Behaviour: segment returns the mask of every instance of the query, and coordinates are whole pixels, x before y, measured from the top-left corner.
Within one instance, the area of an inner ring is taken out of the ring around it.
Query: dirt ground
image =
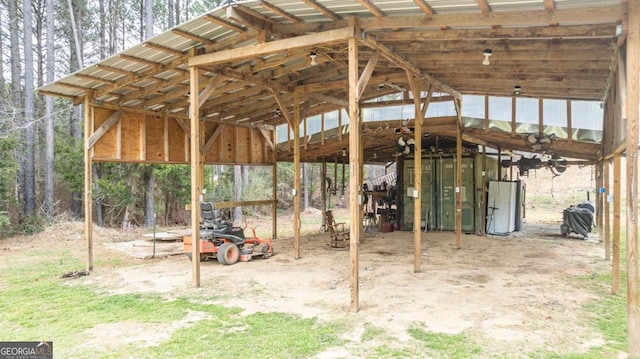
[[[201,288],[194,288],[191,283],[191,262],[183,255],[151,260],[123,259],[130,265],[120,266],[98,265],[90,276],[77,279],[76,283],[94,286],[100,290],[115,293],[159,293],[170,298],[191,295],[215,303],[243,308],[246,313],[275,311],[292,313],[324,320],[343,319],[354,323],[354,330],[347,339],[356,346],[367,325],[372,325],[383,329],[400,342],[409,340],[408,327],[418,325],[429,331],[444,333],[471,333],[497,353],[546,351],[581,352],[604,343],[602,336],[588,327],[581,306],[596,297],[588,290],[577,287],[575,277],[590,274],[608,264],[603,260],[604,250],[594,232],[584,241],[577,234],[564,239],[560,234],[561,210],[539,208],[537,218],[535,209],[531,209],[523,231],[504,236],[463,235],[460,249],[456,249],[454,232],[423,232],[419,273],[414,273],[413,234],[409,232],[381,233],[377,231],[368,232],[359,247],[359,312],[350,312],[349,250],[328,250],[328,233],[306,235],[301,239],[302,257],[294,260],[292,237],[276,239],[274,257],[227,266],[211,261],[201,263]],[[96,228],[96,260],[109,263],[109,259],[127,256],[108,247],[108,243],[139,239],[141,232]],[[72,233],[58,245],[72,247],[81,255],[83,248],[81,222],[60,224],[56,231],[64,230]],[[319,358],[349,357],[349,347],[345,346],[320,354]],[[6,244],[1,256],[30,244],[28,240],[16,240]],[[310,219],[321,218],[321,211],[309,209],[303,214]],[[110,341],[131,340],[132,335],[122,334],[111,336]],[[128,328],[138,337],[146,328]],[[123,326],[113,328],[114,332],[122,331]],[[572,203],[557,204],[561,209]],[[148,328],[151,336],[157,332],[152,328]],[[108,328],[100,328],[101,333],[109,332]],[[543,184],[538,186],[544,190],[549,187]]]

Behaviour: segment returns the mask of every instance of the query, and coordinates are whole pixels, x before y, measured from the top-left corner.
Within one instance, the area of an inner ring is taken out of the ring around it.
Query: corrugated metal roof
[[[421,9],[415,0],[270,0],[233,2],[236,13],[281,25],[320,22],[331,24],[333,16],[342,19],[344,24],[349,17],[355,15],[362,19],[374,19],[378,14],[390,21],[406,15],[409,19],[455,19],[449,23],[412,22],[414,28],[369,30],[366,34],[434,78],[465,94],[509,96],[515,83],[522,86],[524,96],[555,98],[599,99],[604,95],[617,40],[614,34],[616,23],[622,19],[595,20],[600,8],[615,12],[605,6],[621,7],[621,0],[554,0],[557,10],[599,7],[592,12],[575,19],[564,16],[566,23],[549,24],[541,14],[546,11],[542,0],[487,0],[491,13],[515,12],[517,21],[495,24],[482,20],[491,19],[474,0],[424,0],[430,9]],[[102,61],[84,68],[38,89],[45,94],[72,98],[79,101],[90,90],[95,99],[113,105],[171,113],[184,112],[188,105],[188,75],[187,56],[190,49],[199,49],[209,53],[258,43],[258,31],[240,18],[228,18],[227,7],[220,7],[168,30]],[[274,118],[272,93],[263,89],[266,83],[286,88],[303,85],[315,85],[347,80],[345,44],[291,50],[225,64],[226,78],[219,86],[224,92],[212,95],[205,106],[210,116],[222,116],[240,121],[282,123],[285,118]],[[518,30],[524,27],[543,33],[544,28],[575,30],[589,41],[564,40],[547,35],[538,35],[526,41],[527,31],[512,43],[508,36],[491,34]],[[404,73],[393,61],[381,58],[375,70],[378,75],[390,77],[384,90],[368,87],[364,97],[368,99],[387,93],[393,88],[401,92],[405,86],[394,79],[392,71]],[[313,101],[312,114],[341,107],[325,99]],[[493,48],[492,65],[487,67],[480,66],[484,48]],[[347,89],[328,88],[322,95],[344,98]],[[370,47],[361,44],[361,68],[373,51]],[[322,65],[314,66],[308,64],[310,51],[317,51]],[[499,76],[501,69],[509,66],[512,79]],[[524,13],[538,14],[538,22],[531,22]],[[581,30],[566,25],[586,24],[590,27]],[[493,32],[480,36],[468,29]],[[324,13],[313,3],[318,4],[334,15]],[[292,34],[273,34],[287,39]],[[402,32],[412,35],[402,37]]]

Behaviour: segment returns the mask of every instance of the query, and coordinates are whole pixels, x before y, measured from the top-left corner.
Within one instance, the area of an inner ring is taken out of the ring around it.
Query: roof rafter
[[[434,10],[432,8],[429,4],[427,4],[425,0],[413,0],[416,5],[427,15],[431,15],[435,14]]]
[[[302,20],[296,16],[264,0],[262,0],[258,2],[261,6],[285,18],[294,23],[298,23],[302,22]]]
[[[237,61],[249,58],[270,54],[289,49],[296,49],[319,45],[324,45],[342,42],[355,35],[355,29],[351,27],[345,27],[345,28],[307,35],[298,36],[294,39],[286,39],[252,45],[241,48],[237,48],[200,55],[189,58],[189,66],[209,65],[219,63]]]
[[[381,55],[413,75],[427,80],[440,89],[456,97],[461,98],[462,95],[457,91],[449,86],[439,81],[427,74],[423,74],[423,72],[413,64],[401,57],[379,42],[365,35],[361,41],[365,44],[373,49],[381,50]]]
[[[369,0],[357,0],[358,2],[376,17],[380,18],[385,16],[385,14]]]
[[[325,7],[321,4],[314,0],[303,0],[305,3],[317,10],[324,15],[334,21],[342,20],[342,17],[333,12]]]
[[[204,18],[209,21],[213,23],[224,27],[237,32],[241,33],[246,31],[246,29],[229,21],[222,19],[221,19],[210,14],[206,14]]]
[[[624,11],[622,6],[611,6],[588,7],[580,8],[556,9],[552,11],[542,10],[524,12],[520,11],[491,12],[487,14],[459,13],[436,14],[425,17],[409,16],[402,16],[379,18],[365,18],[359,19],[358,25],[360,29],[369,31],[380,30],[405,29],[410,28],[414,30],[445,27],[488,26],[496,25],[507,26],[538,26],[542,23],[556,22],[568,25],[576,25],[586,23],[616,23],[624,18]],[[272,29],[273,33],[306,33],[348,26],[347,20],[342,20],[330,23],[322,22],[308,22],[297,24],[275,24]]]

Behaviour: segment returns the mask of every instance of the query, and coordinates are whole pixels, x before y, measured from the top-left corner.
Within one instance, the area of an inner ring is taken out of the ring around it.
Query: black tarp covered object
[[[580,234],[585,240],[593,228],[593,220],[595,209],[593,204],[588,201],[582,203],[568,208],[563,211],[563,223],[561,226],[561,232],[564,237],[572,233]]]

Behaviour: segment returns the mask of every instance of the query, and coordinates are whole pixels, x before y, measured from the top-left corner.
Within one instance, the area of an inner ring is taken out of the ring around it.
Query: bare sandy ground
[[[528,224],[526,231],[503,237],[490,237],[463,235],[461,249],[455,248],[455,234],[448,232],[422,233],[421,268],[420,273],[414,273],[413,256],[413,236],[412,232],[370,233],[359,246],[359,312],[350,312],[349,252],[345,250],[328,250],[328,234],[318,234],[301,238],[302,258],[294,259],[292,238],[276,240],[276,256],[228,266],[211,261],[201,263],[202,286],[196,289],[191,284],[191,262],[183,255],[116,269],[97,268],[91,276],[81,279],[80,283],[98,287],[113,293],[160,293],[168,297],[193,296],[212,303],[241,307],[246,313],[274,311],[292,313],[324,320],[345,319],[354,323],[353,339],[356,343],[367,325],[381,328],[400,341],[409,340],[408,327],[418,325],[427,330],[442,333],[474,333],[498,352],[563,349],[578,352],[603,343],[600,334],[587,329],[581,306],[595,297],[589,290],[578,288],[573,278],[594,273],[595,267],[603,264],[603,249],[594,233],[585,242],[577,236],[563,239],[556,224]],[[339,352],[338,357],[348,353]]]
[[[550,218],[537,219],[529,217],[523,231],[506,236],[489,236],[463,235],[461,248],[456,248],[454,232],[430,232],[421,234],[420,272],[414,273],[413,233],[409,232],[368,232],[359,246],[359,312],[350,311],[350,287],[349,250],[328,250],[329,235],[324,233],[305,236],[301,239],[302,257],[294,260],[293,238],[276,239],[274,257],[226,266],[212,260],[201,264],[201,287],[194,288],[191,281],[191,262],[183,255],[151,260],[124,259],[130,265],[98,266],[90,276],[77,279],[75,283],[114,293],[158,293],[169,298],[188,296],[207,302],[243,308],[245,313],[277,311],[330,320],[340,319],[352,323],[354,330],[347,338],[356,348],[366,327],[380,327],[400,343],[411,339],[406,329],[416,326],[438,333],[470,333],[498,355],[544,351],[581,352],[604,343],[602,336],[587,325],[582,305],[596,298],[590,290],[579,287],[577,277],[592,274],[610,266],[604,259],[604,249],[593,232],[586,241],[577,236],[561,237],[559,229],[561,211],[541,211]],[[107,247],[109,243],[140,238],[141,232],[96,229],[96,259],[122,258],[127,256]],[[60,224],[70,235],[55,245],[67,246],[82,256],[82,224]],[[39,239],[8,241],[0,256],[12,254],[35,241],[49,241],[44,233]],[[351,357],[348,347],[342,347],[320,354],[320,358]],[[307,210],[304,215],[311,219],[322,216],[319,210]],[[120,334],[111,339],[131,340],[131,336]],[[138,337],[145,328],[130,328]],[[181,321],[175,328],[185,327]],[[155,335],[152,328],[148,335]]]

